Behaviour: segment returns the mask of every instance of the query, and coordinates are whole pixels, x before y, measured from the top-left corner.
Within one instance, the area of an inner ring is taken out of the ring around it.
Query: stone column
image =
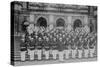
[[[29,21],[30,23],[34,23],[34,15],[30,15],[29,17]]]
[[[54,16],[53,15],[49,15],[49,25],[53,25],[54,27]]]
[[[88,25],[89,24],[89,20],[88,16],[84,16],[84,28],[87,33],[91,32],[90,31],[90,29]]]
[[[88,25],[89,21],[88,16],[84,16],[84,25]]]
[[[72,17],[70,16],[68,16],[68,23],[67,30],[70,31],[73,29],[72,26]]]

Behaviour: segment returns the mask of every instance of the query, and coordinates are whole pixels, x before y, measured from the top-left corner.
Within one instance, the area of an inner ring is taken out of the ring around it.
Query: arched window
[[[57,19],[56,24],[57,27],[64,27],[65,26],[65,22],[62,18],[58,18],[60,19]]]
[[[76,19],[74,22],[73,28],[76,29],[78,27],[82,27],[82,23],[80,19]]]
[[[41,17],[37,20],[37,26],[47,27],[47,22],[45,18]]]

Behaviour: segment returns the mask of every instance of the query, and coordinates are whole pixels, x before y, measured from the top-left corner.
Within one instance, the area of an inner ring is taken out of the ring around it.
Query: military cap
[[[45,36],[43,36],[43,39],[45,39]]]
[[[65,37],[65,34],[63,34],[63,37]]]
[[[57,39],[59,36],[60,35],[56,35]]]
[[[53,40],[56,41],[56,38],[54,36]]]
[[[63,34],[58,34],[61,36]]]
[[[39,39],[39,41],[43,40],[40,38],[42,37],[37,38]]]
[[[38,38],[37,34],[35,37]]]
[[[47,36],[46,41],[49,41],[49,38]]]
[[[58,39],[62,41],[62,38],[61,37]]]

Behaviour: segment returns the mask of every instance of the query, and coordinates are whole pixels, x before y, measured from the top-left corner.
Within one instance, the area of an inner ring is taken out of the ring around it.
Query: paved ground
[[[60,63],[64,63],[77,62],[82,62],[95,61],[98,59],[96,58],[90,58],[86,59],[74,59],[66,60],[62,62],[58,60],[47,60],[43,61],[45,60],[41,61],[31,61],[19,62],[15,62],[15,66],[30,65],[35,65],[48,64],[53,64]]]

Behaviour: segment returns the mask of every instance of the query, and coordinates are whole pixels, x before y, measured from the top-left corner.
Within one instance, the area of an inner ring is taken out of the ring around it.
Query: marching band
[[[85,29],[79,28],[74,29],[76,30],[72,30],[69,32],[67,32],[67,30],[63,28],[63,29],[56,28],[48,29],[50,28],[44,29],[46,28],[41,28],[40,30],[36,29],[36,27],[32,25],[29,25],[27,28],[27,33],[23,34],[22,37],[20,47],[21,47],[20,50],[21,48],[20,52],[21,51],[20,55],[21,57],[21,61],[25,61],[26,59],[25,60],[26,54],[26,52],[28,52],[29,58],[29,60],[51,60],[51,59],[55,60],[64,61],[64,60],[72,58],[72,59],[79,58],[79,59],[83,58],[94,57],[95,53],[96,44],[97,42],[96,37],[97,37],[96,33],[85,33],[87,32],[83,30]]]

